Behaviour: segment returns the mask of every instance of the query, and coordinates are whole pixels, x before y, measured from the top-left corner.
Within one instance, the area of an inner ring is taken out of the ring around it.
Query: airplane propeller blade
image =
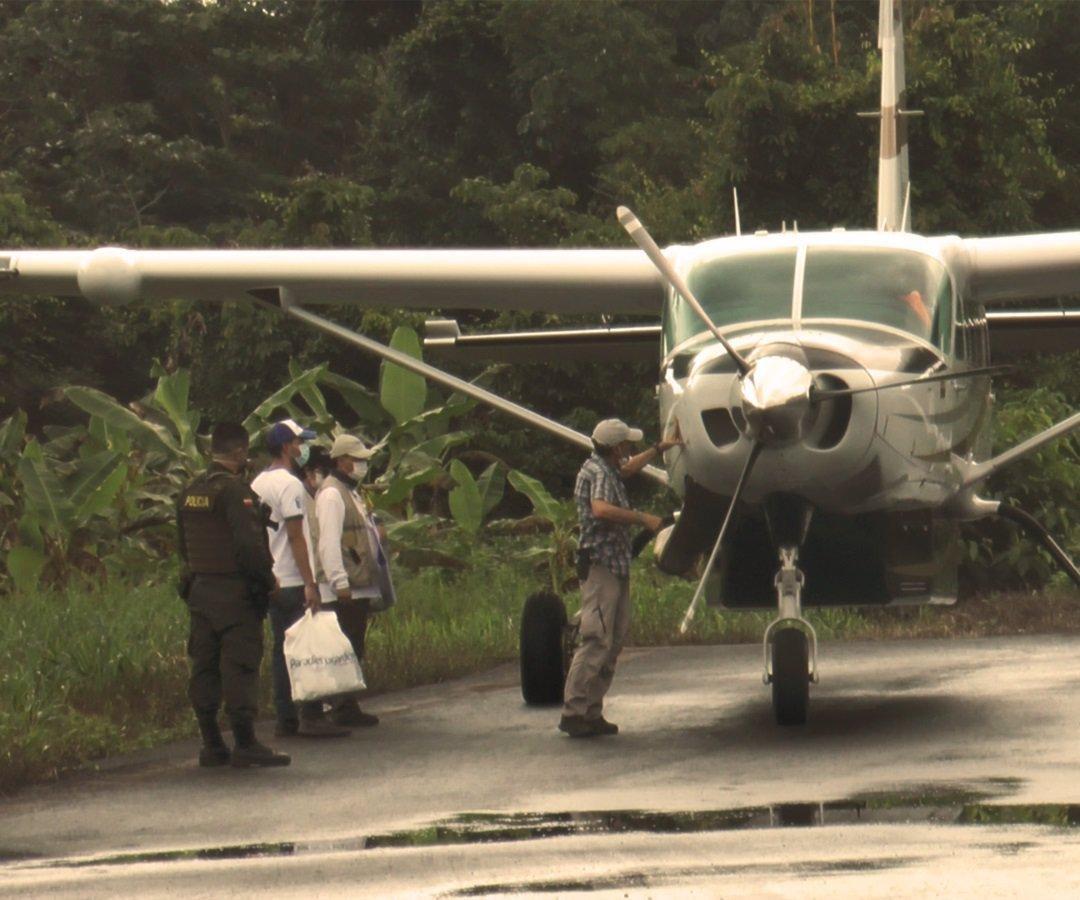
[[[810,392],[810,399],[812,403],[857,394],[918,385],[957,379],[995,375],[1009,370],[1011,366],[988,366],[956,372],[943,372],[908,380],[867,387],[824,390],[812,388]]]
[[[746,375],[751,366],[733,347],[721,333],[684,281],[635,215],[627,207],[621,206],[616,211],[620,223],[634,241],[645,253],[664,277],[680,295],[684,297],[709,330],[735,362],[741,375]]]
[[[751,445],[751,450],[741,473],[719,532],[694,595],[680,625],[680,633],[686,633],[694,617],[702,595],[705,583],[713,567],[727,530],[733,517],[734,511],[754,465],[764,445],[760,442],[756,442]]]

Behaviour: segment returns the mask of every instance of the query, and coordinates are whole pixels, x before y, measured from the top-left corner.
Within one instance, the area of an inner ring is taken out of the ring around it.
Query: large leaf
[[[460,445],[472,439],[472,434],[462,431],[456,431],[434,437],[415,446],[409,453],[423,453],[435,458],[441,458],[447,450]]]
[[[382,480],[388,484],[399,477],[435,467],[441,467],[440,459],[418,449],[412,449],[405,453],[392,468],[387,470]]]
[[[437,465],[411,475],[392,479],[386,491],[374,496],[374,505],[383,508],[393,506],[402,502],[407,499],[415,488],[433,481],[443,476],[443,469]]]
[[[447,432],[453,419],[464,415],[477,405],[477,401],[459,394],[454,394],[445,403],[423,410],[413,417],[395,425],[388,436],[389,440],[393,441],[405,436],[418,440],[430,439]]]
[[[109,478],[120,463],[120,456],[111,450],[105,450],[82,461],[74,473],[66,479],[63,487],[73,507],[77,509]]]
[[[466,466],[458,459],[451,461],[450,473],[457,486],[450,491],[448,500],[451,513],[456,523],[469,534],[475,534],[480,528],[483,518],[483,500],[476,481]]]
[[[321,375],[318,380],[312,382],[303,382],[299,388],[298,392],[319,422],[327,427],[333,424],[333,419],[327,407],[324,396],[318,385]],[[300,376],[299,364],[294,360],[290,359],[289,363],[290,375],[295,378]]]
[[[480,492],[483,504],[483,513],[486,517],[498,504],[502,499],[505,492],[505,477],[502,464],[493,461],[484,471],[477,480],[477,485]]]
[[[431,530],[437,527],[441,521],[438,517],[427,514],[421,514],[412,518],[386,524],[387,535],[391,545],[408,543],[422,537],[428,542]]]
[[[117,429],[109,429],[104,420],[97,416],[91,416],[87,428],[87,432],[90,438],[89,442],[99,449],[109,448],[125,454],[130,451],[130,441],[125,433]],[[122,439],[126,444],[122,447],[116,446],[117,439]]]
[[[128,467],[124,462],[118,461],[102,480],[101,479],[91,491],[86,492],[81,502],[76,505],[76,515],[80,522],[85,522],[94,516],[102,514],[111,504],[123,486],[128,476]]]
[[[16,546],[9,551],[5,561],[7,569],[14,582],[16,591],[21,592],[29,592],[36,589],[42,571],[46,562],[46,556],[40,551],[30,546]]]
[[[561,505],[547,490],[540,481],[517,470],[513,470],[508,474],[508,479],[514,488],[528,497],[538,515],[554,523],[561,521],[563,517],[563,509]]]
[[[284,408],[294,417],[298,412],[297,406],[289,403],[293,397],[303,389],[315,384],[322,376],[326,368],[326,364],[322,364],[302,373],[260,403],[244,421],[243,425],[249,434],[253,434],[267,423],[276,410]]]
[[[19,538],[23,544],[44,552],[45,543],[39,520],[31,513],[24,513],[19,520],[17,527]]]
[[[190,382],[190,373],[186,370],[180,370],[173,374],[160,374],[154,394],[154,401],[166,413],[179,435],[181,446],[189,450],[194,448],[194,429],[188,405]]]
[[[67,460],[87,451],[87,432],[83,426],[54,426],[45,426],[43,430],[47,440],[42,445],[43,452],[48,457],[60,460]]]
[[[167,429],[162,426],[146,421],[102,392],[92,388],[81,386],[69,386],[63,390],[64,396],[81,409],[93,416],[98,416],[108,426],[148,440],[165,450],[172,456],[180,455],[181,449]]]
[[[386,420],[386,412],[380,405],[378,399],[374,393],[362,385],[343,376],[327,371],[319,379],[319,383],[338,392],[345,401],[365,423],[377,424]]]
[[[72,521],[73,508],[58,479],[45,460],[40,445],[34,440],[30,440],[17,464],[17,474],[22,486],[26,508],[47,530],[56,535],[65,535]]]
[[[414,418],[422,412],[426,403],[427,389],[426,381],[421,375],[411,372],[391,363],[384,362],[381,367],[380,384],[380,402],[399,424]],[[415,331],[407,326],[400,326],[395,330],[390,343],[391,348],[418,359],[422,358],[419,339]]]
[[[25,412],[18,410],[0,425],[0,460],[9,460],[15,458],[20,452],[26,431],[27,417]]]

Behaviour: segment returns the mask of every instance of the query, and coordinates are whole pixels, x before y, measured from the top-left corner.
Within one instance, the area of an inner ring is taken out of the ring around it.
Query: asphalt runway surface
[[[229,896],[475,896],[589,892],[594,896],[837,897],[1080,896],[1080,703],[1080,637],[1035,636],[996,639],[823,643],[808,725],[784,729],[774,725],[758,646],[630,649],[622,660],[606,713],[623,728],[617,737],[573,741],[557,732],[558,709],[523,706],[513,665],[449,683],[379,696],[364,706],[381,715],[383,724],[342,739],[272,741],[294,755],[291,767],[271,770],[198,769],[193,741],[113,760],[96,773],[24,791],[0,803],[0,897]]]

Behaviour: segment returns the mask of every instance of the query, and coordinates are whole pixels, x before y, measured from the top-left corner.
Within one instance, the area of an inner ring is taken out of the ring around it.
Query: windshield
[[[951,342],[952,288],[946,269],[940,262],[917,252],[885,248],[851,248],[809,247],[807,253],[803,289],[802,320],[827,319],[847,319],[890,326],[918,336],[947,351]]]
[[[796,248],[780,248],[703,260],[692,267],[685,275],[689,287],[712,319],[721,328],[738,323],[774,320],[790,320],[796,258]],[[664,320],[665,354],[684,341],[706,330],[706,326],[679,294],[665,307]]]

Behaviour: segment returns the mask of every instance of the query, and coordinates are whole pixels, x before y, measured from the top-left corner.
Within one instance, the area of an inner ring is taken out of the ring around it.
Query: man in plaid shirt
[[[616,661],[629,631],[630,617],[629,577],[631,557],[630,525],[640,525],[656,533],[662,522],[657,516],[631,509],[623,479],[637,473],[647,464],[679,441],[665,440],[632,457],[632,445],[642,439],[644,433],[617,419],[606,419],[598,424],[592,434],[594,451],[579,471],[574,491],[581,527],[579,551],[587,560],[587,575],[583,580],[579,644],[570,667],[564,691],[564,707],[559,729],[572,737],[588,737],[618,733],[618,726],[602,718],[603,699],[612,683]],[[584,558],[578,572],[586,571]]]

